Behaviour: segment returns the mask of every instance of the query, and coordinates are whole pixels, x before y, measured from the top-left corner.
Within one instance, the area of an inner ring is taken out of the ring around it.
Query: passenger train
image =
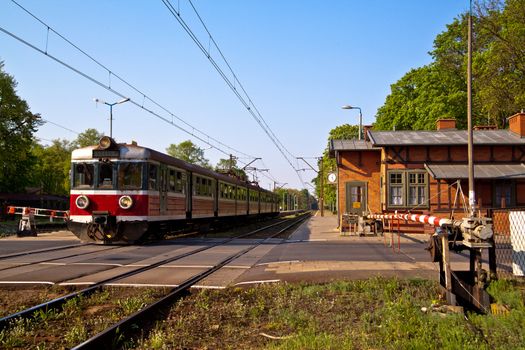
[[[72,152],[70,207],[68,228],[83,241],[101,243],[135,243],[149,236],[186,227],[190,223],[246,217],[267,216],[277,215],[279,211],[279,199],[276,194],[250,183],[228,175],[218,173],[136,144],[117,144],[111,137],[103,136],[98,145],[77,149]]]

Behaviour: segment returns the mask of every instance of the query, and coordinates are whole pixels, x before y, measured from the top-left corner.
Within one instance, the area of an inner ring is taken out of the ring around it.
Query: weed
[[[87,337],[87,331],[84,325],[82,324],[77,324],[70,328],[64,336],[64,340],[65,340],[68,346],[73,346],[80,343],[86,339]]]
[[[0,331],[0,345],[2,345],[2,348],[18,347],[22,347],[25,343],[24,338],[27,334],[31,332],[33,328],[33,324],[31,320],[20,318],[10,322],[10,328],[6,328]]]
[[[143,299],[144,298],[138,297],[130,297],[122,300],[118,300],[117,303],[122,309],[126,315],[132,314],[133,313],[143,308],[146,304]]]
[[[54,309],[39,309],[33,313],[33,317],[36,322],[42,322],[46,326],[48,325],[49,321],[55,319],[57,316],[57,311]]]
[[[65,304],[62,307],[62,314],[67,318],[79,314],[81,309],[80,305],[81,301],[81,299],[77,298],[74,298],[67,300]]]
[[[161,349],[165,346],[166,340],[166,335],[160,330],[156,330],[150,335],[149,340],[147,346],[151,349]]]

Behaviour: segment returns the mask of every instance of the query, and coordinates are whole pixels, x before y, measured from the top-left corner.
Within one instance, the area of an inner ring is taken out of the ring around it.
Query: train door
[[[163,216],[167,214],[167,210],[168,204],[167,206],[168,197],[167,193],[168,185],[168,170],[166,165],[162,164],[160,165],[159,194],[159,199],[160,215]]]
[[[363,212],[367,211],[367,182],[351,181],[353,182],[345,182],[346,194],[346,208],[345,212],[350,214],[359,215],[363,215]]]

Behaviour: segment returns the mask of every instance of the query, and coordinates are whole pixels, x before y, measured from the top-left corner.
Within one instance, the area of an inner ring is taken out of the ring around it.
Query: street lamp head
[[[124,103],[130,101],[130,98],[125,98],[121,100],[116,103],[118,104]]]
[[[93,101],[97,103],[101,103],[105,104],[106,102],[102,100],[97,98],[93,98]]]
[[[358,109],[359,111],[359,124],[358,139],[361,140],[362,138],[362,112],[360,107],[348,105],[345,105],[340,108],[347,110],[354,109]]]

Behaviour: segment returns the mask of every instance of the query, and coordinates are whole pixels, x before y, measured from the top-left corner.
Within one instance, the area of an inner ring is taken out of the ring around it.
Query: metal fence
[[[499,278],[514,278],[518,277],[523,278],[525,273],[525,208],[513,208],[511,209],[493,209],[488,211],[488,216],[492,217],[496,250],[497,271]]]

